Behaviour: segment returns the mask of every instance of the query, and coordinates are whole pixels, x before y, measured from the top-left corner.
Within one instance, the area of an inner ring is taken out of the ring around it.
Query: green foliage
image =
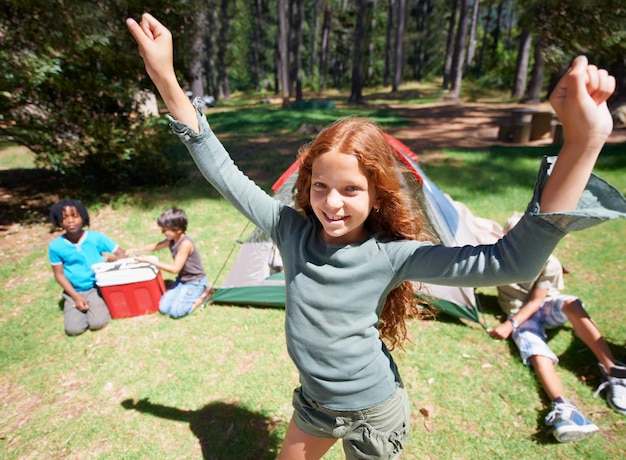
[[[0,111],[3,115],[0,134],[3,138],[27,147],[34,153],[38,165],[55,170],[73,184],[79,185],[88,179],[102,187],[117,187],[135,183],[144,183],[152,177],[156,180],[165,180],[164,152],[159,152],[163,138],[137,110],[137,103],[134,97],[143,84],[136,76],[145,74],[133,40],[123,23],[126,17],[139,14],[134,10],[135,2],[120,0],[95,4],[87,1],[68,2],[32,0],[28,1],[8,1],[0,14],[0,33],[3,37],[3,46],[0,50]],[[160,2],[154,12],[169,11],[171,28],[178,32],[184,24],[183,15],[189,11],[184,2]],[[142,2],[142,8],[150,9],[152,2]],[[154,175],[148,172],[154,166]]]
[[[244,91],[254,89],[250,65],[251,59],[249,55],[251,48],[250,44],[253,43],[253,35],[254,19],[251,15],[252,12],[250,8],[246,8],[242,0],[229,2],[229,28],[227,53],[229,86],[231,91]]]
[[[154,89],[146,74],[132,38],[125,27],[124,19],[129,16],[138,19],[143,11],[149,11],[165,23],[174,35],[176,67],[181,82],[189,82],[190,40],[194,35],[194,11],[201,5],[211,8],[218,6],[218,1],[202,2],[195,0],[114,0],[106,2],[76,1],[6,0],[0,13],[0,114],[0,137],[29,148],[34,154],[38,165],[57,171],[67,182],[81,186],[87,180],[104,188],[118,188],[150,182],[171,183],[177,180],[180,170],[167,166],[173,164],[167,136],[137,112],[135,96],[140,90]],[[599,0],[594,2],[533,0],[526,2],[505,2],[498,49],[492,53],[495,20],[485,31],[487,7],[481,3],[476,46],[486,48],[478,84],[498,89],[509,89],[513,78],[517,51],[515,41],[521,25],[531,26],[536,38],[540,36],[546,45],[547,74],[555,73],[576,54],[586,53],[598,64],[607,66],[618,78],[618,88],[624,88],[626,32],[623,26],[626,10],[619,0]],[[302,80],[305,89],[319,91],[324,80],[327,87],[350,88],[354,14],[354,2],[316,2],[306,0],[303,29]],[[443,68],[448,19],[452,1],[437,0],[428,3],[427,21],[419,27],[423,2],[412,3],[407,19],[405,80],[439,78]],[[226,64],[232,91],[257,90],[251,64],[256,22],[254,2],[238,0],[228,3],[230,26],[226,44],[216,44],[226,48]],[[386,2],[368,2],[368,27],[375,23],[375,30],[368,30],[365,64],[365,84],[372,88],[382,83],[387,46],[385,29],[389,20]],[[259,44],[259,84],[264,91],[274,91],[276,1],[261,2],[262,11]],[[310,64],[319,61],[321,24],[325,5],[332,9],[328,75],[320,75],[319,67]],[[418,47],[423,46],[423,61],[418,59]],[[219,14],[216,23],[208,25],[213,29],[220,24]],[[465,73],[473,79],[476,68]]]
[[[510,90],[515,74],[517,52],[505,49],[501,44],[497,50],[495,59],[493,64],[487,66],[487,71],[480,75],[477,81],[478,85],[488,88],[504,90]]]
[[[110,190],[118,190],[126,186],[143,186],[172,184],[181,178],[191,162],[185,149],[171,132],[167,122],[159,118],[148,120],[127,132],[119,131],[103,132],[97,145],[97,154],[88,155],[80,165],[67,173],[73,184],[81,184],[81,189],[99,192]],[[109,143],[105,145],[102,140],[108,136]]]
[[[615,67],[615,75],[623,75],[624,69],[623,57],[626,52],[626,29],[623,25],[626,21],[626,9],[622,0],[598,0],[591,2],[583,2],[576,0],[561,1],[557,0],[532,0],[527,3],[526,12],[532,19],[535,29],[548,49],[555,51],[546,53],[546,60],[550,67],[557,71],[570,62],[572,58],[579,54],[585,54],[591,57],[597,65]]]

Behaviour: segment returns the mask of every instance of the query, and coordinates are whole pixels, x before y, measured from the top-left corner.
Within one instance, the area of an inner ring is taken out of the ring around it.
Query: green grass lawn
[[[4,236],[0,245],[0,459],[66,458],[71,459],[271,459],[276,455],[291,414],[291,394],[299,378],[284,349],[283,310],[212,305],[178,321],[155,314],[115,320],[104,330],[70,338],[64,335],[59,291],[47,259],[47,243],[59,234],[42,223]],[[403,459],[504,459],[623,458],[626,454],[626,418],[613,412],[602,398],[591,397],[600,380],[596,360],[567,326],[552,335],[550,343],[562,362],[558,369],[568,396],[602,429],[599,435],[575,444],[557,444],[542,422],[547,410],[546,400],[531,371],[523,366],[512,343],[491,340],[479,325],[440,315],[437,320],[410,323],[411,343],[395,355],[412,403],[412,435]],[[211,281],[221,281],[247,228],[245,220],[196,174],[188,183],[174,187],[142,191],[90,205],[92,228],[106,233],[127,249],[161,239],[156,220],[161,211],[174,204],[186,210],[191,221],[187,232],[195,239]],[[502,222],[514,211],[522,211],[530,197],[540,158],[555,149],[508,148],[475,151],[447,150],[443,161],[424,163],[425,173],[446,192],[467,204],[476,215]],[[616,221],[565,237],[556,253],[571,273],[566,277],[567,292],[581,296],[617,357],[626,358],[626,315],[624,311],[624,221]],[[256,113],[271,120],[257,131],[234,134],[241,126],[230,116],[216,119],[228,147],[237,150],[244,171],[250,171],[267,187],[296,154],[292,147],[305,139],[292,133],[304,120],[283,124],[277,135],[272,113]],[[626,193],[626,146],[606,149],[595,170]],[[499,321],[492,288],[479,290],[485,310],[481,318],[491,326]],[[404,121],[387,112],[375,115],[401,125]],[[342,451],[337,444],[325,458],[342,459]],[[324,125],[329,114],[319,114]],[[167,250],[158,255],[168,260]]]

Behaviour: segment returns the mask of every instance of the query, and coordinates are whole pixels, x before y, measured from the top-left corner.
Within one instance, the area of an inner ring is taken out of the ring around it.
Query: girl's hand
[[[585,56],[579,56],[574,61],[571,67],[561,79],[550,95],[550,103],[563,125],[565,142],[574,145],[579,148],[589,146],[602,146],[612,131],[613,121],[606,102],[614,91],[616,86],[615,78],[605,70],[589,64]]]
[[[126,20],[127,27],[137,42],[140,54],[144,61],[147,73],[154,83],[167,107],[174,118],[190,126],[195,132],[199,132],[199,125],[196,110],[183,90],[178,83],[173,65],[173,49],[172,36],[169,30],[148,13],[144,13],[140,24],[130,18]]]
[[[603,70],[599,70],[596,66],[590,65],[584,55],[576,59],[571,67],[561,79],[550,96],[550,102],[563,125],[564,141],[551,174],[542,191],[540,199],[540,208],[542,213],[560,213],[574,210],[584,190],[597,159],[613,127],[613,121],[606,102],[615,89],[615,78]]]
[[[172,36],[169,30],[163,25],[158,20],[148,13],[143,13],[140,25],[132,18],[126,19],[126,25],[138,44],[139,54],[143,58],[146,68],[147,73],[157,86],[159,81],[169,78],[175,78],[175,73],[173,65],[173,49]]]

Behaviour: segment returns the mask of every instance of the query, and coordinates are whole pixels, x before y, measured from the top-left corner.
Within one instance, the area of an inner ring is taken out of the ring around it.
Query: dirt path
[[[498,132],[500,124],[504,121],[510,119],[511,109],[529,108],[519,104],[500,104],[440,102],[426,105],[404,106],[390,106],[406,119],[414,121],[410,127],[405,129],[394,130],[393,134],[404,142],[417,153],[437,151],[446,148],[479,148],[494,145],[512,145],[511,143],[498,141]],[[610,144],[626,142],[626,126],[615,127],[609,140]],[[547,138],[528,142],[523,145],[532,146],[552,145],[552,138]],[[539,111],[548,111],[550,106],[543,105],[530,107]]]

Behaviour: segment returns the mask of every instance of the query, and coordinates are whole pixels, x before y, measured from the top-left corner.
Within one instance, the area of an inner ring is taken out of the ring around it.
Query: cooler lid
[[[158,267],[146,262],[137,262],[132,258],[126,258],[111,262],[103,262],[92,265],[92,269],[96,276],[96,284],[101,287],[134,283],[155,279],[159,271]],[[154,256],[147,256],[156,262],[158,258]]]

